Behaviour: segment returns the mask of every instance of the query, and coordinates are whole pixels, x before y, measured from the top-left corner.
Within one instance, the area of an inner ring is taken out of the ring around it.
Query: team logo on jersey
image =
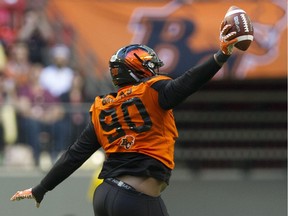
[[[124,147],[126,149],[130,149],[134,143],[135,139],[135,137],[131,135],[126,135],[126,136],[122,138],[120,146]]]

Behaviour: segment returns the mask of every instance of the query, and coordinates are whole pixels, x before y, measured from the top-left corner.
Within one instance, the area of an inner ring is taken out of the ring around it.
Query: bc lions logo
[[[144,7],[136,8],[131,17],[131,21],[129,26],[134,36],[131,43],[143,43],[151,47],[157,52],[159,57],[165,64],[162,68],[161,72],[168,73],[171,77],[176,77],[186,70],[200,62],[218,50],[218,34],[220,22],[229,6],[231,6],[230,3],[224,4],[216,4],[211,1],[211,5],[203,7],[203,5],[190,2],[191,8],[186,2],[174,0],[161,7]],[[235,52],[226,64],[217,75],[218,78],[225,77],[230,77],[245,78],[251,76],[256,72],[263,77],[263,70],[267,70],[271,73],[275,74],[275,70],[272,64],[276,57],[280,56],[280,48],[284,46],[280,44],[280,37],[287,28],[287,1],[281,0],[273,0],[267,1],[259,8],[258,4],[251,0],[251,2],[239,5],[248,13],[252,21],[254,28],[254,39],[248,51],[244,52]],[[285,63],[281,63],[282,71],[286,71]],[[259,73],[258,67],[268,66]],[[210,12],[215,16],[215,21],[211,20]],[[285,58],[281,58],[281,62],[286,62]],[[281,75],[286,77],[286,74],[281,73]]]
[[[126,149],[130,149],[133,144],[134,144],[135,138],[135,137],[131,135],[127,135],[123,138],[122,138],[120,146],[124,147]]]

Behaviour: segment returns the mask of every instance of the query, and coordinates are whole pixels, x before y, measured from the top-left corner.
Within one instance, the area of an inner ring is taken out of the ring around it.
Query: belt
[[[124,182],[115,178],[106,178],[105,181],[108,182],[112,183],[112,184],[116,185],[121,188],[123,188],[127,190],[137,191],[136,190],[136,189],[128,184],[127,184]]]

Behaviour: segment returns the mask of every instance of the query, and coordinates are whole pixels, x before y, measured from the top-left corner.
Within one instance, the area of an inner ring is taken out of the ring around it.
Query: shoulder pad
[[[150,86],[154,84],[154,83],[159,81],[162,80],[171,80],[171,78],[167,76],[163,75],[158,75],[156,76],[150,77],[146,79],[143,80],[143,83],[148,84]]]

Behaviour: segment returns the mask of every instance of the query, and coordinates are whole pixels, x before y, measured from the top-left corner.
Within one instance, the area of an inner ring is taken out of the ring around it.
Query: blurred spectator
[[[24,10],[27,6],[27,2],[31,0],[0,0],[0,8],[9,12],[9,17],[10,15],[9,21],[9,25],[16,29],[19,27],[21,18],[23,16],[23,12]]]
[[[27,9],[24,14],[23,23],[18,33],[18,39],[26,42],[29,49],[29,58],[32,63],[41,63],[43,66],[48,64],[47,60],[47,56],[48,50],[53,42],[54,37],[52,28],[49,23],[45,14],[41,9]]]
[[[18,125],[17,126],[16,113],[14,106],[14,102],[17,101],[17,91],[20,86],[27,84],[27,78],[31,68],[31,65],[28,59],[28,51],[27,46],[23,43],[19,42],[15,42],[10,48],[6,62],[6,64],[1,72],[1,77],[2,77],[1,81],[2,99],[3,103],[1,107],[1,113],[2,117],[1,120],[2,124],[5,143],[9,141],[10,144],[12,142],[8,140],[13,140],[16,142],[18,134],[16,134]],[[9,138],[13,136],[13,139]],[[13,119],[8,119],[12,117]],[[15,121],[14,119],[15,115]]]
[[[55,97],[59,97],[62,102],[69,102],[69,93],[73,85],[74,73],[73,68],[69,67],[69,63],[71,55],[69,48],[63,44],[58,44],[53,47],[51,51],[52,63],[43,69],[40,75],[40,83],[43,88],[47,90]]]
[[[0,72],[1,72],[1,105],[0,109],[3,140],[4,144],[16,143],[19,134],[18,130],[18,124],[16,116],[16,111],[14,106],[17,101],[17,92],[19,88],[27,84],[29,74],[32,66],[28,58],[29,51],[25,43],[17,41],[12,44],[9,48],[8,52],[8,56],[6,57],[5,64]]]
[[[42,69],[42,65],[34,65],[29,75],[29,83],[25,86],[19,87],[17,109],[20,115],[19,121],[21,133],[25,136],[24,141],[32,146],[36,165],[38,166],[40,154],[43,149],[43,139],[49,139],[44,141],[51,144],[50,149],[49,149],[53,160],[55,160],[60,152],[64,149],[65,140],[66,122],[64,109],[58,98],[52,95],[39,84],[39,76]]]
[[[6,91],[10,92],[9,96],[15,96],[17,89],[23,85],[26,85],[29,73],[31,69],[31,64],[28,57],[29,56],[29,52],[28,48],[25,43],[17,41],[10,48],[8,55],[6,64],[2,72],[5,78],[4,83]]]
[[[10,15],[8,10],[0,7],[0,40],[2,48],[6,51],[8,46],[9,46],[13,43],[16,34],[14,29],[10,26]]]
[[[1,156],[4,155],[4,151],[6,150],[8,146],[11,146],[15,144],[17,140],[18,136],[17,120],[16,111],[14,105],[8,101],[7,102],[6,95],[7,91],[6,93],[5,91],[0,100],[1,105],[0,106],[0,164],[1,162]]]
[[[70,143],[73,143],[77,138],[80,134],[87,123],[87,122],[89,118],[88,113],[84,110],[87,110],[87,108],[83,106],[84,101],[85,101],[83,92],[84,88],[84,80],[80,73],[75,73],[75,76],[74,76],[72,88],[69,93],[69,100],[70,104],[69,105],[70,133],[69,135],[70,139]]]
[[[14,1],[8,0],[0,0],[0,40],[5,49],[11,45],[14,41],[17,35],[16,35],[20,25],[21,25],[21,21],[23,14],[24,9],[26,6],[26,0],[12,0]]]
[[[0,72],[3,72],[4,68],[6,64],[6,57],[5,48],[1,42],[0,40]]]
[[[53,55],[55,58],[55,64],[45,68],[40,64],[32,64],[29,60],[29,51],[26,43],[18,41],[11,46],[7,60],[6,66],[1,74],[4,78],[3,83],[5,90],[5,101],[14,102],[18,112],[18,122],[19,134],[18,141],[28,144],[32,147],[36,165],[38,165],[41,151],[47,148],[50,152],[53,161],[55,160],[61,151],[64,150],[69,143],[67,134],[69,127],[68,118],[63,106],[64,94],[69,95],[69,91],[72,85],[74,75],[72,69],[68,69],[63,65],[66,65],[70,54],[68,48],[63,52],[63,47],[59,48],[53,49]],[[53,92],[54,86],[59,90],[58,82],[67,86],[64,90],[60,86],[60,94],[58,90]],[[44,81],[44,85],[40,85],[40,73]],[[50,81],[52,86],[47,85],[46,81]],[[56,70],[56,78],[54,72],[55,72],[52,68]],[[45,86],[51,88],[42,88]],[[65,58],[63,59],[63,53]]]
[[[71,55],[69,48],[63,44],[57,44],[51,48],[50,57],[51,55],[51,64],[43,68],[39,76],[39,81],[41,86],[44,90],[49,92],[53,97],[58,99],[63,105],[70,102],[70,92],[72,88],[74,79],[75,77],[75,73],[73,69],[69,66]],[[71,127],[70,122],[71,119],[69,113],[66,109],[62,120],[58,127],[61,132],[62,141],[54,144],[58,151],[64,150],[70,143],[68,134]],[[55,154],[54,157],[55,160]]]

